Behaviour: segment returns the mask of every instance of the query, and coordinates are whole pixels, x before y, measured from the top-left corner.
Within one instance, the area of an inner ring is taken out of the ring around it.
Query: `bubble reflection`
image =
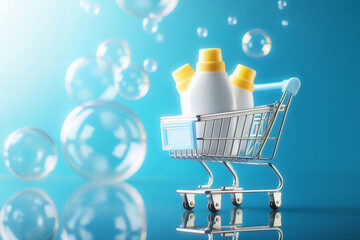
[[[0,215],[0,231],[1,237],[5,240],[22,239],[22,240],[45,239],[53,239],[57,233],[58,227],[58,218],[55,205],[49,196],[43,191],[35,188],[33,189],[27,189],[15,194],[3,206]]]
[[[65,206],[62,222],[63,223],[62,240],[85,239],[146,239],[146,215],[143,200],[141,196],[133,186],[124,183],[118,184],[97,184],[93,183],[82,187],[70,196]]]

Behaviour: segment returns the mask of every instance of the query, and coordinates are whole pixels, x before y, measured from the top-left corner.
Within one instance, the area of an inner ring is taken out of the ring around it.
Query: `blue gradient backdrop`
[[[69,65],[78,57],[94,55],[98,44],[110,38],[126,39],[130,46],[132,63],[142,65],[143,60],[150,57],[158,61],[158,70],[150,75],[150,88],[148,94],[140,100],[128,101],[119,97],[115,100],[128,106],[139,116],[145,126],[148,139],[147,155],[142,167],[129,182],[155,181],[170,182],[177,188],[194,186],[206,180],[206,175],[197,162],[172,159],[161,148],[159,121],[160,116],[176,115],[180,113],[179,98],[170,73],[186,62],[195,67],[198,49],[208,47],[218,47],[222,49],[227,71],[232,72],[237,64],[241,63],[257,70],[256,83],[279,81],[292,76],[300,77],[303,86],[294,100],[288,115],[275,163],[285,178],[283,201],[285,207],[330,207],[334,206],[359,207],[359,179],[360,165],[358,150],[360,129],[358,125],[360,48],[358,42],[360,38],[360,2],[356,0],[338,1],[289,0],[287,8],[282,11],[278,10],[276,0],[202,1],[181,0],[175,10],[160,23],[158,33],[164,34],[164,42],[157,43],[154,35],[146,34],[142,29],[142,20],[127,14],[118,7],[114,0],[100,1],[101,13],[93,18],[85,14],[76,0],[31,0],[0,0],[0,148],[11,132],[20,127],[27,126],[38,127],[51,134],[60,150],[59,137],[63,121],[69,112],[76,106],[67,95],[64,84],[64,76]],[[241,37],[248,31],[255,28],[263,29],[271,36],[272,48],[268,56],[256,59],[247,56],[241,49]],[[241,181],[251,187],[262,186],[272,186],[270,172],[261,168],[239,167]],[[50,182],[57,179],[79,178],[66,163],[61,153],[57,167],[42,183]],[[282,93],[276,92],[255,95],[256,104],[272,103]],[[211,165],[215,170],[218,184],[230,182],[231,178],[222,166]],[[196,30],[198,26],[208,27],[208,38],[197,38]],[[14,179],[7,170],[1,156],[0,173],[2,178]],[[227,16],[237,16],[238,24],[232,27],[227,24]],[[289,24],[286,28],[281,25],[282,19],[287,19]],[[5,185],[3,191],[9,191],[12,185]],[[257,204],[258,198],[244,204]]]

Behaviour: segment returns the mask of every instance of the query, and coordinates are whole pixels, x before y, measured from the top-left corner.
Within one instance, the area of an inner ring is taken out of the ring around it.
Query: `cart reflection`
[[[228,225],[222,223],[222,219],[220,213],[210,213],[207,218],[208,222],[206,226],[199,226],[195,225],[195,221],[196,217],[195,213],[191,211],[187,211],[183,213],[181,226],[175,230],[178,230],[176,231],[198,234],[208,235],[208,240],[213,240],[214,236],[218,234],[222,237],[232,237],[233,240],[239,239],[239,234],[242,232],[270,231],[277,231],[279,240],[283,240],[283,234],[281,228],[281,213],[276,210],[272,210],[269,215],[269,221],[267,225],[253,225],[249,226],[243,224],[243,210],[239,207],[234,207],[230,212],[230,221]]]

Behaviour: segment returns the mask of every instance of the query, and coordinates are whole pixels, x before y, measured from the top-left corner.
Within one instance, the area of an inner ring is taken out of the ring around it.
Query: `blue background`
[[[284,177],[283,208],[326,208],[335,207],[360,208],[359,172],[360,164],[357,150],[359,143],[360,128],[358,127],[359,83],[358,75],[360,47],[358,43],[360,36],[360,2],[356,0],[338,1],[324,1],[316,0],[288,1],[288,6],[280,12],[276,0],[210,1],[180,1],[174,11],[160,22],[158,32],[164,35],[164,42],[156,42],[155,35],[146,34],[142,29],[142,19],[131,16],[118,7],[114,1],[99,1],[101,10],[98,16],[88,16],[79,6],[78,1],[66,0],[61,1],[49,0],[1,0],[0,8],[0,149],[8,135],[17,128],[25,126],[39,127],[51,135],[60,149],[59,135],[66,116],[76,105],[66,94],[64,81],[65,73],[70,64],[79,57],[95,55],[96,48],[103,41],[112,38],[124,39],[130,44],[131,62],[140,65],[148,57],[157,59],[158,70],[150,75],[150,88],[148,94],[140,100],[130,101],[117,97],[116,101],[128,106],[139,116],[145,127],[147,135],[147,154],[142,167],[130,180],[143,195],[146,200],[152,189],[170,185],[161,196],[168,196],[171,201],[180,200],[174,189],[194,186],[206,180],[206,175],[197,162],[172,159],[161,148],[159,117],[180,114],[179,97],[171,76],[171,72],[186,62],[195,67],[199,48],[221,47],[227,71],[232,72],[238,62],[257,70],[256,84],[278,81],[294,76],[301,78],[302,87],[292,103],[274,162]],[[49,190],[49,194],[60,207],[74,188],[70,182],[85,183],[71,170],[60,153],[56,169],[46,178],[36,183],[25,183],[17,179],[8,172],[1,157],[0,173],[3,180],[12,183],[2,186],[1,204],[19,189],[37,184]],[[241,46],[241,38],[248,31],[255,28],[264,29],[271,37],[272,45],[270,53],[262,58],[251,58],[244,53]],[[246,187],[273,186],[275,182],[267,181],[272,178],[269,171],[260,168],[239,166],[240,179]],[[218,184],[231,183],[231,178],[224,167],[212,165]],[[270,103],[280,97],[281,92],[254,95],[256,105]],[[244,201],[244,206],[257,206],[266,204],[264,199],[255,195]],[[207,38],[199,38],[196,33],[197,26],[208,27]],[[227,16],[237,16],[238,24],[232,27],[227,24]],[[69,183],[54,189],[51,184],[60,181]],[[288,20],[289,25],[285,27],[280,24],[283,19]]]

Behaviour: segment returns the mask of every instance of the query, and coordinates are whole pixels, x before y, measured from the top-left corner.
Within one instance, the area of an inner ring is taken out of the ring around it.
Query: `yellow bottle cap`
[[[172,73],[172,75],[176,83],[176,87],[179,93],[181,93],[187,89],[193,76],[195,73],[195,72],[192,67],[188,64],[186,64],[184,65]]]
[[[198,62],[196,68],[197,71],[202,72],[216,72],[225,71],[225,65],[223,61],[222,60],[222,56],[221,49],[217,48],[212,48],[208,49],[200,49]]]
[[[238,64],[234,72],[233,73],[230,77],[232,84],[238,87],[248,91],[253,92],[254,88],[254,80],[256,75],[256,71],[240,64]]]

